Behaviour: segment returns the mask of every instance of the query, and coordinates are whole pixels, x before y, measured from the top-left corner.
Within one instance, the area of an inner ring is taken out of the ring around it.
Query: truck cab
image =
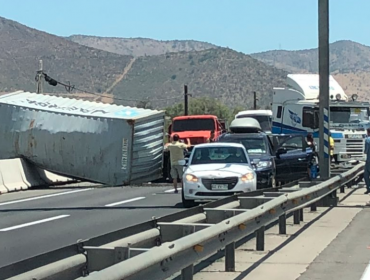
[[[252,162],[252,165],[257,175],[257,189],[276,187],[274,186],[301,179],[307,177],[307,167],[311,151],[307,149],[306,141],[302,135],[280,135],[268,134],[263,131],[258,121],[253,118],[243,118],[234,120],[230,125],[229,132],[221,136],[217,141],[220,142],[230,142],[243,144]]]
[[[287,78],[287,88],[274,88],[272,109],[273,113],[273,119],[272,134],[300,134],[305,136],[309,133],[312,133],[316,143],[319,144],[319,122],[321,119],[319,116],[319,75],[309,74],[290,74]],[[364,139],[366,135],[365,129],[369,126],[369,110],[370,104],[367,102],[358,102],[356,94],[349,98],[341,87],[332,76],[330,76],[329,93],[330,100],[329,109],[329,122],[330,132],[335,144],[334,149],[334,157],[337,163],[344,163],[350,160],[360,160],[364,159]]]
[[[226,122],[222,120],[219,120],[217,116],[211,115],[191,115],[189,116],[180,116],[173,118],[172,122],[168,130],[168,136],[171,137],[175,134],[178,134],[181,140],[187,143],[187,139],[189,139],[192,146],[203,143],[207,143],[210,138],[212,138],[211,140],[217,139],[222,133],[226,132]]]

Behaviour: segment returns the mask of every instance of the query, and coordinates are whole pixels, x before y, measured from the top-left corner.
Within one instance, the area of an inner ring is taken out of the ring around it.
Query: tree
[[[223,119],[230,121],[234,118],[235,114],[243,109],[240,107],[238,107],[231,109],[227,106],[216,99],[208,97],[203,97],[201,98],[191,98],[189,101],[189,115],[202,115],[207,114],[216,115],[218,118]],[[166,115],[172,118],[184,115],[184,103],[179,103],[172,106],[166,108]]]
[[[154,108],[151,105],[149,100],[140,100],[142,101],[138,101],[136,105],[137,108],[152,109]]]

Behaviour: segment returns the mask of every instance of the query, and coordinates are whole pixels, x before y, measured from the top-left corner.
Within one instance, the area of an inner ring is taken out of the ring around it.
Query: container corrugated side
[[[133,141],[133,152],[131,165],[131,176],[130,181],[134,183],[137,182],[142,182],[144,179],[150,181],[158,179],[162,177],[162,171],[163,151],[164,147],[163,143],[164,133],[164,116],[157,116],[136,121],[134,126]]]
[[[71,177],[89,180],[111,185],[130,184],[131,176],[131,162],[135,163],[131,150],[134,146],[135,138],[132,133],[135,131],[134,122],[120,119],[72,115],[57,113],[5,104],[0,104],[0,134],[4,137],[0,143],[0,157],[3,159],[19,157],[24,157],[39,166],[48,170]],[[164,116],[163,112],[158,111],[150,117],[163,120]],[[150,145],[147,151],[153,156],[154,161],[149,157],[147,162],[154,162],[157,158],[157,154],[150,152]],[[146,181],[145,176],[140,175],[132,177]]]

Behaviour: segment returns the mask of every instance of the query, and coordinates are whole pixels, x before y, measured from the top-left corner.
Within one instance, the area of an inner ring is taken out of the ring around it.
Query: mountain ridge
[[[192,51],[199,51],[218,47],[210,43],[193,40],[158,40],[147,38],[139,38],[141,37],[133,38],[107,37],[79,35],[71,35],[71,36],[65,38],[79,44],[123,55],[128,55],[137,57],[140,56],[144,56],[161,55],[166,53],[183,51],[187,52]]]

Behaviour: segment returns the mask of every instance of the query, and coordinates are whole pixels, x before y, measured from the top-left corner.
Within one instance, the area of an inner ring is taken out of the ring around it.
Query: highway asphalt
[[[24,192],[0,195],[0,267],[24,259],[74,243],[78,240],[90,238],[149,220],[154,216],[158,217],[184,210],[181,201],[181,193],[175,194],[171,187],[117,187],[113,188],[79,188],[73,189],[31,190]]]
[[[341,280],[370,280],[370,233],[370,209],[366,208],[358,213],[352,221],[320,255],[312,262],[306,271],[296,280],[326,280],[330,279]]]

